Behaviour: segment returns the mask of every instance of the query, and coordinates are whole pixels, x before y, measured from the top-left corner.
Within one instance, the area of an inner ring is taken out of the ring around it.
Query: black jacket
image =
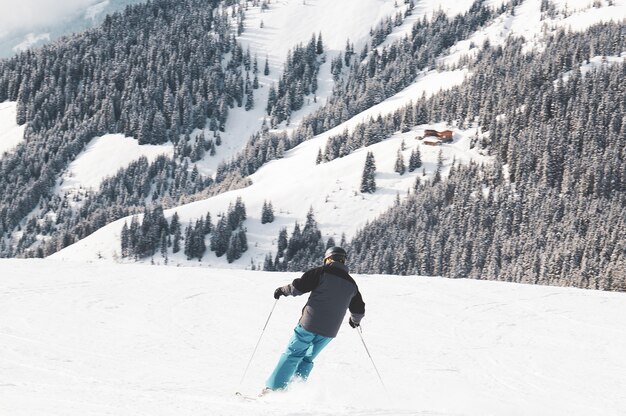
[[[337,262],[307,271],[299,278],[294,280],[291,284],[285,286],[281,289],[285,295],[297,296],[310,292],[309,298],[303,309],[299,323],[307,330],[326,337],[335,337],[349,308],[352,320],[357,323],[363,318],[365,311],[365,305],[356,283],[349,274],[348,269],[344,264]]]

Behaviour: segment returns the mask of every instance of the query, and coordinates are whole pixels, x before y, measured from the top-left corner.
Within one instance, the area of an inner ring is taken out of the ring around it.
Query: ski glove
[[[282,287],[278,287],[274,292],[274,299],[278,300],[281,296],[285,296],[285,292],[284,294]]]
[[[360,323],[355,322],[351,319],[353,318],[349,318],[349,324],[352,328],[356,328],[360,326]]]

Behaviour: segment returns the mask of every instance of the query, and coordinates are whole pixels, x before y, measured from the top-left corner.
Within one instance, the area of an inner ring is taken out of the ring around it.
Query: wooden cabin
[[[453,141],[453,132],[450,130],[444,130],[437,135],[444,143],[448,143]]]
[[[453,141],[453,137],[454,133],[450,130],[445,130],[440,132],[436,130],[432,129],[425,129],[423,139],[430,138],[435,138],[439,139],[439,144],[444,143],[449,143]],[[422,137],[418,136],[417,139],[422,141]]]
[[[433,146],[437,146],[441,145],[442,141],[438,138],[434,136],[428,136],[423,139],[423,144],[426,145]]]

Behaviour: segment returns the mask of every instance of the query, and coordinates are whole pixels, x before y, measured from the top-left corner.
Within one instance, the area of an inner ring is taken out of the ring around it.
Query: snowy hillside
[[[245,224],[251,249],[232,266],[240,268],[262,263],[266,254],[276,249],[275,240],[281,227],[293,228],[295,221],[302,222],[312,207],[325,238],[333,237],[338,241],[343,233],[350,237],[368,221],[372,220],[394,203],[398,194],[402,197],[414,183],[417,176],[432,177],[436,166],[438,150],[420,145],[416,137],[422,135],[424,128],[435,127],[440,129],[453,128],[444,124],[416,126],[411,132],[397,135],[369,149],[364,149],[348,157],[318,166],[314,162],[318,150],[323,149],[329,137],[372,117],[389,114],[423,95],[427,96],[461,83],[469,73],[465,69],[447,72],[426,71],[410,86],[396,95],[361,113],[344,123],[289,152],[284,159],[273,161],[251,177],[253,186],[165,212],[169,218],[176,211],[185,225],[210,211],[214,217],[224,211],[240,195],[247,207],[249,220]],[[287,52],[300,42],[307,42],[312,34],[321,33],[328,57],[320,72],[319,88],[316,93],[317,103],[311,101],[293,115],[289,127],[282,123],[276,131],[292,131],[298,124],[300,119],[323,104],[332,91],[333,82],[329,67],[331,58],[343,50],[348,39],[360,50],[369,40],[369,30],[385,17],[405,8],[394,8],[394,1],[370,0],[367,7],[357,1],[338,2],[327,0],[302,3],[293,2],[275,2],[265,11],[252,6],[246,14],[246,28],[241,37],[242,45],[260,58],[269,57],[270,75],[258,77],[261,86],[255,100],[263,104],[266,100],[269,86],[278,81]],[[227,123],[222,145],[217,152],[217,157],[207,156],[196,165],[201,173],[212,174],[220,161],[226,160],[240,150],[249,136],[260,129],[265,113],[261,104],[250,111],[235,107]],[[54,256],[65,259],[111,259],[119,257],[120,231],[127,218],[114,223]],[[487,161],[485,157],[470,149],[470,141],[476,134],[475,129],[457,130],[455,144],[443,147],[446,169],[453,163],[464,163],[470,160]],[[374,149],[379,171],[378,180],[380,191],[373,195],[363,196],[358,191],[365,153]],[[407,160],[412,149],[420,148],[425,163],[423,169],[400,177],[393,170],[397,151],[403,141],[407,147],[404,153]],[[261,207],[265,200],[272,201],[278,219],[272,224],[260,226]],[[439,7],[433,3],[420,3],[415,13],[407,19],[409,29],[416,17],[430,17]],[[453,16],[467,11],[472,2],[449,2],[444,10]],[[202,263],[229,267],[227,260],[208,252]],[[346,24],[339,24],[327,16],[347,16],[357,16]],[[176,264],[187,263],[185,255],[170,255],[170,261]],[[295,31],[291,23],[294,19],[300,22]],[[111,175],[116,169],[109,169]]]
[[[25,125],[18,126],[16,122],[16,102],[5,102],[0,104],[0,159],[5,152],[9,152],[23,140]]]
[[[211,251],[205,254],[201,263],[229,267],[248,267],[252,264],[261,265],[266,254],[276,250],[276,237],[282,227],[291,229],[296,221],[302,223],[311,207],[325,239],[332,237],[339,242],[343,233],[349,238],[360,228],[394,203],[398,196],[403,197],[418,178],[433,178],[440,149],[444,158],[444,176],[453,163],[489,162],[489,158],[470,148],[476,130],[455,130],[455,142],[438,147],[427,146],[416,139],[428,128],[446,129],[445,123],[418,126],[406,133],[399,133],[386,140],[355,152],[348,156],[318,165],[314,162],[318,150],[324,147],[329,136],[351,128],[370,117],[391,112],[407,103],[413,97],[432,93],[455,80],[463,81],[464,71],[448,74],[430,73],[406,90],[329,131],[286,153],[284,158],[272,161],[251,176],[252,185],[243,189],[227,192],[208,199],[168,210],[165,215],[169,219],[176,211],[182,224],[192,222],[210,212],[213,217],[223,212],[240,196],[246,205],[248,219],[244,224],[248,231],[249,249],[240,260],[229,266],[224,257],[218,258]],[[123,224],[131,222],[129,218],[124,218],[104,227],[86,238],[53,255],[53,258],[70,260],[101,259],[117,260],[120,256],[120,235]],[[374,152],[377,165],[377,193],[363,195],[359,190],[366,151]],[[413,149],[420,149],[424,166],[418,170],[401,176],[394,171],[394,162],[403,142],[406,148],[403,152],[406,160]],[[276,219],[272,224],[261,224],[262,204],[267,200],[273,203]],[[182,252],[169,255],[172,264],[198,264],[197,260],[188,262]]]
[[[421,63],[411,62],[411,68],[419,68],[399,88],[372,93],[366,110],[346,111],[342,124],[316,135],[275,160],[253,168],[249,186],[201,200],[217,191],[208,184],[219,166],[240,153],[252,135],[262,129],[270,89],[281,80],[288,51],[318,35],[324,52],[315,52],[316,64],[320,64],[315,93],[304,95],[302,107],[269,131],[276,134],[294,132],[306,116],[333,100],[334,77],[346,82],[352,69],[332,70],[331,66],[349,42],[354,44],[353,67],[362,58],[363,67],[375,61],[376,53],[358,55],[362,46],[371,45],[381,22],[393,22],[377,44],[377,52],[410,35],[415,23],[446,15],[457,20],[472,8],[474,1],[417,1],[409,14],[407,3],[388,0],[310,0],[302,1],[271,1],[266,9],[255,1],[210,12],[224,17],[226,32],[235,34],[238,23],[242,32],[232,38],[242,45],[236,51],[248,58],[245,80],[257,79],[257,70],[250,71],[250,58],[262,66],[267,58],[268,72],[258,71],[258,88],[254,90],[254,106],[230,103],[219,130],[213,117],[200,136],[203,117],[181,135],[188,144],[186,148],[178,136],[157,146],[137,145],[133,133],[92,135],[91,130],[60,164],[62,171],[54,172],[57,187],[35,207],[42,196],[29,192],[23,205],[9,206],[6,237],[2,236],[7,255],[48,255],[102,227],[84,239],[55,254],[54,258],[75,260],[96,259],[119,261],[121,228],[132,220],[128,217],[110,222],[155,203],[171,208],[164,213],[168,220],[177,212],[184,227],[209,213],[215,221],[240,196],[246,206],[248,251],[232,265],[208,250],[200,263],[170,249],[167,255],[169,264],[249,268],[261,265],[268,252],[276,253],[276,237],[283,227],[291,231],[296,221],[302,224],[311,208],[324,239],[352,238],[356,232],[402,199],[413,189],[416,181],[434,178],[440,154],[444,178],[452,166],[492,163],[494,159],[476,144],[490,135],[483,115],[478,102],[465,120],[435,116],[410,125],[378,143],[355,149],[344,157],[316,165],[316,156],[326,148],[330,138],[376,117],[389,115],[422,97],[428,98],[477,79],[471,61],[486,44],[503,45],[511,37],[524,36],[526,50],[542,50],[544,35],[565,27],[582,31],[594,23],[621,20],[626,16],[626,1],[521,1],[514,4],[500,0],[484,2],[492,11],[484,11],[485,20],[469,18],[463,23],[474,32],[457,37],[449,34],[436,41],[446,46]],[[122,185],[113,181],[105,193],[112,195],[110,200],[90,201],[91,212],[78,213],[86,188],[95,189],[106,178],[144,154],[152,161],[159,154],[175,155],[177,165],[168,172],[160,172],[151,178],[130,178]],[[377,193],[363,194],[359,189],[366,153],[372,152],[376,161]],[[453,142],[439,147],[428,146],[416,139],[431,128],[453,131]],[[419,148],[424,164],[418,169],[400,176],[393,167],[399,151],[405,162]],[[120,109],[106,100],[101,105],[113,110],[99,115],[99,124],[115,130],[126,118],[114,114]],[[138,111],[132,117],[135,134],[139,126],[164,125],[153,109],[144,114]],[[261,209],[266,201],[272,202],[277,220],[270,224],[261,224]],[[591,63],[585,61],[581,69],[602,66],[600,62],[623,62],[623,55],[593,58]],[[16,126],[4,121],[0,125],[0,140],[9,133],[15,146]],[[146,193],[134,198],[117,195],[118,189],[144,188]],[[182,176],[200,177],[197,183],[163,191],[173,183],[180,186]],[[198,137],[209,140],[200,156],[185,157],[200,147]],[[191,99],[182,88],[176,95],[178,113],[184,100]],[[219,61],[228,67],[236,53],[229,50]],[[159,255],[141,261],[165,263]],[[188,106],[186,115],[205,110]],[[136,95],[146,94],[148,88],[137,87]],[[220,190],[236,188],[227,181]],[[238,75],[243,86],[244,72]],[[113,96],[113,101],[127,98]],[[494,120],[504,120],[498,113]],[[63,196],[74,203],[66,204]],[[142,106],[135,103],[133,111]],[[40,158],[47,161],[48,153]]]
[[[473,161],[484,164],[491,160],[470,147],[477,133],[476,126],[462,130],[443,123],[415,126],[409,133],[399,133],[380,143],[357,151],[346,157],[319,165],[314,164],[317,152],[324,149],[329,137],[346,129],[351,132],[356,124],[377,116],[391,113],[424,94],[426,97],[459,84],[472,75],[466,68],[450,71],[425,70],[411,86],[343,123],[288,152],[285,158],[273,161],[251,176],[252,186],[166,211],[167,219],[177,212],[184,225],[210,212],[214,216],[222,214],[237,197],[242,197],[248,211],[247,227],[250,250],[232,266],[239,268],[262,264],[265,254],[276,251],[276,238],[280,229],[286,227],[291,230],[296,221],[302,222],[311,207],[325,239],[332,237],[338,241],[343,233],[349,238],[369,221],[374,219],[394,203],[398,195],[402,198],[413,185],[417,177],[430,178],[434,174],[439,150],[415,140],[426,128],[451,129],[455,131],[455,143],[441,147],[444,160],[444,173],[451,165]],[[339,53],[348,37],[360,45],[366,41],[368,34],[363,28],[376,22],[393,11],[392,3],[381,8],[369,7],[362,12],[354,2],[339,3],[319,1],[302,4],[277,2],[265,12],[253,7],[247,14],[246,29],[241,39],[254,55],[269,56],[272,69],[269,76],[261,78],[261,102],[266,99],[267,87],[278,79],[281,63],[293,42],[306,42],[311,33],[322,33],[329,58]],[[557,2],[550,18],[539,8],[539,2],[526,1],[516,8],[514,14],[505,13],[466,40],[457,43],[440,61],[449,65],[457,64],[463,55],[471,56],[477,50],[471,45],[481,45],[486,39],[495,44],[502,44],[508,36],[526,36],[530,48],[540,47],[542,30],[569,26],[581,31],[595,22],[613,19],[616,13],[626,16],[625,6],[618,2],[598,8],[593,7],[591,2]],[[258,129],[265,114],[260,105],[251,111],[236,108],[227,124],[223,146],[218,151],[218,157],[207,157],[198,164],[201,173],[212,173],[218,162],[237,152],[247,137]],[[64,259],[119,259],[121,228],[131,219],[125,217],[53,256]],[[383,46],[408,34],[415,20],[431,16],[440,9],[452,16],[466,12],[473,2],[417,2],[414,13],[406,18],[403,24],[395,28]],[[292,130],[303,116],[320,106],[331,91],[333,82],[327,62],[320,73],[318,103],[311,102],[294,115],[290,126],[280,125],[276,131]],[[406,159],[413,149],[419,148],[425,163],[423,168],[401,177],[394,172],[394,161],[402,142],[407,146],[403,153]],[[358,192],[365,154],[371,150],[376,158],[378,191],[370,196]],[[261,207],[265,201],[271,201],[276,211],[277,222],[261,225]],[[359,19],[337,29],[323,17],[356,13]],[[230,267],[225,260],[208,251],[201,263]],[[189,263],[181,252],[177,255],[170,254],[170,262],[177,264]],[[301,22],[296,31],[287,36],[290,18]],[[503,2],[490,2],[491,7],[497,8]],[[587,26],[582,23],[588,17]]]
[[[72,0],[60,2],[52,0],[5,0],[0,5],[0,59],[11,56],[22,51],[53,41],[62,36],[81,31],[99,24],[107,14],[122,10],[128,5],[144,2],[144,0]]]
[[[356,332],[346,325],[319,358],[308,384],[295,384],[288,393],[278,393],[252,403],[233,397],[273,303],[272,289],[293,279],[295,274],[123,265],[84,264],[49,261],[1,260],[0,283],[0,413],[13,416],[154,415],[401,415],[482,416],[486,415],[619,416],[626,410],[626,357],[626,299],[625,294],[467,280],[382,276],[355,276],[367,304],[362,333],[390,394],[386,397]],[[258,392],[278,359],[299,316],[305,298],[282,298],[278,303],[241,390],[252,395]]]
[[[219,148],[216,157],[206,157],[197,164],[201,173],[213,174],[220,161],[228,160],[243,148],[250,136],[261,129],[263,119],[267,117],[265,110],[270,86],[277,84],[284,70],[285,60],[289,51],[294,49],[298,44],[305,44],[310,40],[312,35],[322,34],[327,59],[320,71],[315,101],[312,95],[305,104],[304,108],[293,114],[290,126],[282,125],[280,130],[291,131],[298,123],[301,118],[323,105],[332,92],[333,82],[330,72],[330,59],[343,51],[348,40],[359,50],[370,40],[369,31],[384,18],[401,9],[394,7],[395,1],[389,0],[347,0],[339,2],[334,0],[309,0],[304,2],[294,1],[273,1],[266,10],[256,7],[251,7],[246,11],[245,30],[238,39],[244,48],[249,48],[252,56],[257,56],[261,64],[267,57],[270,74],[259,73],[260,89],[255,92],[255,107],[248,112],[243,108],[234,108],[226,124],[225,131],[222,136],[224,145]],[[206,128],[205,135],[209,135],[210,131]]]

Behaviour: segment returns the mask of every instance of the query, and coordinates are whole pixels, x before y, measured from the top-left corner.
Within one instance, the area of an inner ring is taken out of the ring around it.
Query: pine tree
[[[183,251],[187,258],[187,260],[191,260],[193,251],[192,244],[193,246],[193,230],[192,226],[190,222],[185,231],[185,238],[184,251]]]
[[[366,158],[362,176],[360,191],[363,193],[374,193],[376,190],[375,173],[376,169],[374,156],[372,152],[368,152]]]
[[[288,237],[287,229],[282,227],[279,233],[277,247],[277,258],[280,258],[284,256],[284,252],[288,245],[288,240],[287,235]]]
[[[192,233],[192,241],[191,258],[198,258],[198,260],[201,260],[206,250],[206,249],[203,218],[196,221],[194,229]]]
[[[324,51],[322,39],[322,33],[320,32],[317,39],[316,50],[316,54],[320,55],[323,54]]]
[[[168,251],[168,233],[164,230],[163,229],[160,238],[160,252],[163,258],[167,259]]]
[[[404,161],[404,157],[401,150],[398,150],[397,155],[397,156],[394,167],[394,171],[402,175],[406,172],[405,162]]]
[[[415,148],[411,153],[409,161],[409,166],[408,168],[409,172],[412,172],[418,168],[422,166],[421,155],[419,148]]]
[[[175,230],[173,238],[173,245],[172,252],[177,254],[180,250],[180,240],[182,239],[180,227],[179,227]]]
[[[267,76],[271,73],[270,72],[268,60],[268,56],[266,56],[266,58],[264,68],[264,75]]]
[[[239,232],[235,232],[231,236],[226,254],[226,256],[228,263],[231,263],[237,259],[241,257],[242,249]]]
[[[211,235],[210,244],[210,249],[215,252],[217,257],[221,257],[227,251],[232,231],[228,223],[226,215],[222,215],[218,221],[214,231]]]
[[[262,224],[271,223],[274,221],[274,215],[273,208],[271,202],[267,203],[269,202],[264,201],[262,209],[261,218],[261,222]]]
[[[268,253],[265,258],[263,268],[264,271],[276,271],[276,269],[272,260],[272,256],[271,253]]]
[[[213,226],[210,212],[207,212],[204,222],[204,225],[203,234],[206,235],[211,233],[213,229]]]
[[[274,84],[272,84],[269,89],[268,96],[268,102],[266,107],[266,111],[268,115],[272,115],[275,104],[276,106],[277,95],[276,90]]]
[[[443,153],[441,149],[438,154],[437,163],[436,169],[434,174],[432,183],[434,185],[440,182],[442,178],[442,173],[441,173],[443,166]]]
[[[245,110],[247,111],[251,110],[254,106],[254,101],[253,88],[249,85],[246,90],[246,97]]]
[[[129,230],[126,222],[125,222],[121,232],[121,254],[123,258],[129,257],[130,253],[130,241]]]
[[[323,157],[322,153],[321,148],[319,148],[318,153],[316,157],[316,165],[321,163],[323,159]]]

